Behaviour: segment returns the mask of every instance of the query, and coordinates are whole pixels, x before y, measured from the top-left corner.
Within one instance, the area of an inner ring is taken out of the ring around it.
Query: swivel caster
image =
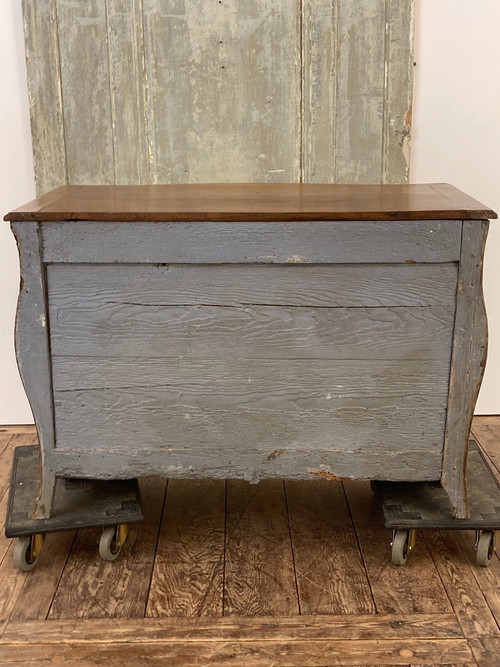
[[[30,571],[35,567],[44,542],[45,536],[44,534],[33,534],[19,537],[15,546],[13,554],[14,565],[21,571]]]
[[[112,561],[116,559],[120,553],[128,533],[128,526],[125,524],[120,524],[115,526],[105,527],[101,536],[99,544],[99,554],[102,559],[108,561]]]
[[[476,531],[476,560],[477,564],[483,567],[488,567],[495,551],[495,531],[480,530],[482,531]]]
[[[409,553],[416,543],[416,531],[414,530],[401,529],[393,531],[393,536],[391,544],[392,552],[392,562],[397,565],[404,565],[408,559]]]

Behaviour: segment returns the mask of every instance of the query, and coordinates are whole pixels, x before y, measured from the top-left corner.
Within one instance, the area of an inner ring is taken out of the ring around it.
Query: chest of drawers
[[[42,466],[38,516],[49,516],[55,477],[125,478],[146,475],[177,477],[243,478],[256,483],[261,478],[313,479],[319,477],[411,481],[440,480],[449,494],[452,512],[460,518],[467,514],[464,476],[469,428],[485,362],[486,323],[481,284],[482,263],[488,220],[496,214],[449,185],[358,186],[281,184],[62,187],[8,214],[20,251],[21,285],[16,328],[17,361],[38,427]]]

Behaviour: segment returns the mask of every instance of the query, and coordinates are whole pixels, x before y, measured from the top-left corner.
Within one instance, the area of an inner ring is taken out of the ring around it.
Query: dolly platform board
[[[484,246],[491,210],[449,185],[360,186],[297,184],[209,184],[160,186],[89,186],[60,188],[7,215],[19,245],[22,277],[16,328],[18,365],[33,409],[41,443],[42,477],[36,516],[50,517],[56,477],[127,478],[150,474],[182,478],[347,478],[398,481],[440,481],[449,495],[453,515],[466,517],[465,465],[470,424],[484,368],[486,349],[486,322],[481,282]]]

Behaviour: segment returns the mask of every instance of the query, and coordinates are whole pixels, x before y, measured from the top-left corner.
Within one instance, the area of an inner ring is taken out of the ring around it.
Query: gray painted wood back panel
[[[460,257],[461,225],[454,220],[426,221],[365,221],[285,222],[137,222],[133,223],[111,222],[44,222],[42,226],[43,258],[45,262],[126,263],[314,263],[437,263],[457,261]]]
[[[395,359],[400,356],[448,362],[451,351],[451,337],[455,308],[452,298],[456,289],[456,271],[448,274],[448,282],[444,282],[445,272],[441,271],[442,284],[433,286],[449,305],[402,307],[398,292],[406,293],[403,283],[392,297],[395,306],[367,307],[364,294],[369,294],[371,300],[390,300],[386,283],[368,283],[373,266],[303,266],[309,274],[309,290],[300,285],[301,268],[277,265],[266,267],[265,276],[260,278],[261,268],[255,265],[173,267],[133,266],[129,275],[124,274],[122,266],[81,266],[55,265],[49,267],[49,300],[52,355],[153,357],[288,359]],[[308,303],[315,273],[322,275],[324,283],[329,279],[327,297],[336,293],[334,304],[355,303],[354,307],[328,307],[328,300],[317,307],[307,305],[280,305],[291,302]],[[253,272],[258,285],[265,277],[266,285],[263,296],[254,288],[246,291],[246,277]],[[181,284],[177,286],[177,294],[171,294],[171,269],[181,269]],[[394,269],[397,278],[419,265],[385,267],[386,276]],[[342,282],[345,269],[355,287],[354,298]],[[195,279],[211,276],[216,290],[206,283]],[[221,292],[225,279],[229,294]],[[188,292],[188,299],[183,298],[182,284]],[[427,294],[423,289],[419,297],[425,302]],[[274,303],[266,306],[266,293]],[[241,297],[240,304],[235,299],[235,292]]]
[[[455,306],[458,266],[451,262],[447,264],[341,264],[262,264],[257,267],[251,264],[147,264],[48,264],[47,277],[52,306],[62,311],[72,309],[75,304],[84,309],[95,308],[111,303],[129,302],[146,306],[181,306],[202,304],[216,306],[233,306],[255,304],[266,306],[348,307],[407,306]]]
[[[98,307],[110,303],[131,302],[147,306],[211,305],[232,306],[251,304],[312,307],[449,306],[455,306],[458,267],[456,263],[434,264],[404,264],[339,265],[252,265],[232,264],[220,265],[172,264],[146,265],[52,264],[47,266],[47,278],[52,305],[61,310],[70,309],[76,304],[85,309]]]
[[[421,266],[413,264],[378,265],[202,265],[146,266],[57,264],[48,266],[50,330],[58,450],[97,451],[129,457],[131,452],[144,451],[164,473],[185,476],[242,476],[248,479],[281,475],[306,478],[314,473],[399,479],[439,478],[442,454],[458,267],[454,264],[431,264],[425,281]],[[395,465],[384,470],[382,460],[387,453]],[[316,306],[308,305],[312,298],[322,302]],[[316,281],[321,291],[314,295]]]
[[[23,0],[37,190],[40,194],[62,184],[231,181],[402,182],[407,178],[407,152],[412,82],[412,0],[339,0],[246,0],[242,2],[201,2],[197,0]]]
[[[454,307],[384,308],[319,308],[264,306],[147,306],[126,302],[88,308],[77,306],[62,310],[51,304],[50,314],[52,355],[154,357],[287,359],[291,358],[314,359],[372,358],[377,360],[397,358],[410,355],[415,359],[435,359],[438,363],[451,354],[451,330],[454,318]]]
[[[129,360],[93,358],[54,359],[56,381],[64,383],[66,372],[74,385],[80,377],[100,388],[55,390],[57,448],[78,451],[121,452],[124,458],[137,451],[174,457],[183,452],[198,460],[198,474],[202,477],[208,457],[226,467],[222,475],[233,477],[241,454],[260,451],[272,460],[274,450],[281,449],[299,456],[305,452],[323,452],[326,460],[331,449],[331,464],[339,463],[343,451],[342,475],[350,470],[349,476],[370,476],[386,453],[396,456],[405,453],[409,475],[414,479],[436,473],[436,459],[441,459],[447,395],[448,373],[443,364],[427,361],[288,360],[201,360],[197,359]],[[247,478],[255,478],[255,461],[248,460]],[[394,469],[386,467],[385,478],[396,479]],[[355,462],[361,455],[365,466],[357,470]],[[307,476],[307,469],[294,471],[294,476]],[[331,466],[329,472],[338,476],[341,471]]]

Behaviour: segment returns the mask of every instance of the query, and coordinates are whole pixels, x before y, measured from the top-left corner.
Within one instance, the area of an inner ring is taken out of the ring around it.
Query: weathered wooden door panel
[[[241,181],[322,182],[403,182],[407,180],[413,60],[411,48],[413,0],[248,0],[244,2],[185,0],[23,0],[35,170],[39,194],[62,184]]]

